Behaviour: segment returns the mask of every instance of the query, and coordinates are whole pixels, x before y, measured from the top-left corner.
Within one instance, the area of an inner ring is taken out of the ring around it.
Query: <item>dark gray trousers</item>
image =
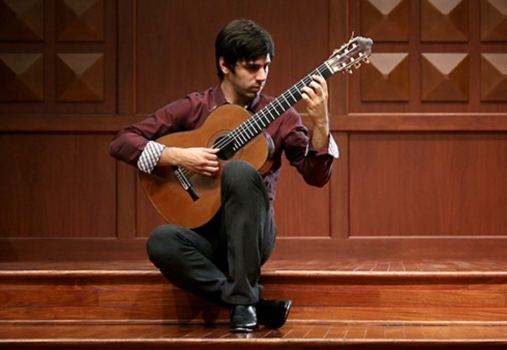
[[[276,232],[266,188],[261,177],[255,168],[243,161],[231,161],[224,166],[221,179],[221,193],[222,205],[218,214],[207,224],[195,230],[169,224],[157,227],[151,234],[147,243],[147,249],[150,259],[170,282],[182,289],[193,293],[219,305],[226,306],[233,304],[254,304],[261,298],[262,286],[258,284],[262,266],[269,258],[274,248]]]

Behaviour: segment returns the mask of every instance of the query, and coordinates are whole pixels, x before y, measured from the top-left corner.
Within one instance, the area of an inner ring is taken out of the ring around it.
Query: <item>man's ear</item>
[[[225,61],[224,57],[220,57],[219,60],[219,65],[221,70],[224,75],[226,75],[230,73],[230,69],[229,68],[225,62]]]

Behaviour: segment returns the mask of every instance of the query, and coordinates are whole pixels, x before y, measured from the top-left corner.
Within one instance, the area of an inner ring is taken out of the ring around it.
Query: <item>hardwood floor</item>
[[[343,349],[486,349],[507,348],[507,263],[499,261],[432,261],[371,261],[343,260],[339,261],[309,261],[297,264],[291,261],[273,261],[264,266],[262,278],[266,298],[291,298],[294,303],[287,325],[278,330],[263,329],[248,336],[228,333],[228,312],[199,299],[174,287],[147,261],[132,262],[60,264],[0,264],[0,349],[36,348],[41,349],[141,349],[149,348],[192,349],[210,348],[225,349],[251,348],[282,349],[338,348]]]
[[[264,349],[277,348],[340,348],[349,346],[354,348],[371,349],[435,348],[458,349],[466,348],[487,349],[507,347],[507,324],[454,324],[450,323],[425,325],[417,324],[345,323],[327,323],[319,324],[309,323],[297,324],[290,322],[279,330],[262,329],[252,334],[229,334],[227,325],[202,326],[198,325],[167,325],[161,324],[113,325],[101,326],[90,324],[73,325],[47,324],[43,325],[17,324],[0,324],[0,348],[42,348],[51,344],[54,348],[85,348],[89,347],[112,348],[190,348],[194,349],[210,346],[220,349],[231,349],[260,347]]]
[[[279,271],[288,272],[292,271],[309,272],[313,273],[317,271],[346,273],[379,272],[402,272],[429,273],[433,272],[448,273],[462,273],[466,272],[485,273],[490,272],[507,274],[507,260],[502,261],[485,259],[479,260],[439,260],[427,259],[411,260],[407,259],[401,260],[373,260],[351,259],[336,259],[332,261],[324,260],[295,261],[291,260],[270,260],[263,268],[263,272],[273,273]],[[136,261],[129,260],[123,261],[119,260],[106,262],[98,261],[60,263],[18,262],[0,262],[0,274],[10,271],[85,271],[89,270],[94,271],[98,270],[103,271],[156,271],[155,267],[147,259]]]

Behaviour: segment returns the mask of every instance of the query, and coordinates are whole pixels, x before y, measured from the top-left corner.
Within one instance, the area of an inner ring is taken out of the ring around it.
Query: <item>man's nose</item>
[[[260,68],[257,73],[256,80],[259,81],[265,81],[267,78],[267,72],[265,68]]]

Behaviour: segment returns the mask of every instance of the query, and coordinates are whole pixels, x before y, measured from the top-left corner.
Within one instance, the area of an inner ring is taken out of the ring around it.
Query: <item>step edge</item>
[[[482,338],[458,339],[428,338],[423,339],[413,338],[409,339],[395,338],[390,339],[374,338],[369,339],[341,338],[278,338],[245,338],[226,339],[192,338],[187,339],[175,338],[143,338],[133,339],[117,338],[95,339],[88,338],[78,339],[12,339],[4,340],[0,339],[0,345],[35,345],[37,344],[44,345],[56,343],[60,345],[94,345],[127,344],[171,344],[171,346],[190,344],[216,343],[227,344],[250,343],[262,345],[286,343],[303,345],[328,344],[383,344],[408,344],[412,345],[415,343],[423,345],[448,344],[507,344],[507,338],[502,338],[480,339]]]
[[[485,321],[449,320],[450,321],[440,320],[356,320],[310,319],[291,319],[287,321],[286,325],[331,325],[335,326],[339,325],[346,326],[507,326],[507,321]],[[12,325],[21,326],[38,326],[47,325],[64,326],[71,325],[75,326],[80,325],[86,326],[95,325],[123,325],[160,326],[203,326],[210,325],[203,320],[173,320],[152,320],[148,319],[144,320],[132,320],[120,319],[114,320],[109,320],[0,320],[0,326]],[[219,319],[211,325],[215,326],[226,325],[230,322],[227,319]]]
[[[445,277],[450,278],[454,277],[458,278],[467,277],[498,277],[507,278],[507,271],[409,271],[333,271],[311,270],[278,270],[276,271],[266,271],[261,274],[262,277],[290,277],[321,278],[325,277],[334,278],[341,277],[345,278],[350,277],[407,277],[426,278]],[[163,276],[158,270],[0,270],[0,278],[4,278],[23,277],[27,278],[32,277],[152,277]]]

